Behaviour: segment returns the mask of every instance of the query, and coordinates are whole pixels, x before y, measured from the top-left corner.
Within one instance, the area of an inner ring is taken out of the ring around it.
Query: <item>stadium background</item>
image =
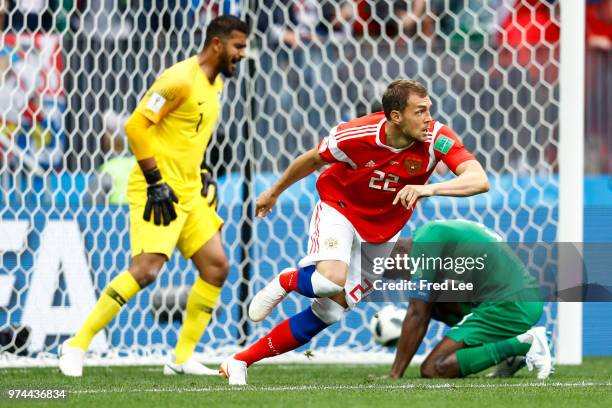
[[[433,33],[426,33],[426,23],[414,26],[396,17],[407,11],[403,2],[356,2],[350,21],[341,19],[344,2],[320,2],[312,17],[271,1],[262,1],[250,14],[254,29],[252,58],[242,66],[239,78],[227,82],[223,118],[209,157],[220,180],[220,213],[228,220],[225,237],[233,263],[231,276],[221,300],[225,306],[246,298],[249,288],[244,279],[259,271],[256,287],[303,252],[306,219],[313,201],[313,178],[304,181],[281,200],[274,220],[260,224],[249,222],[252,200],[297,154],[313,145],[336,121],[371,111],[387,79],[403,75],[428,79],[437,115],[450,124],[494,176],[492,192],[464,204],[444,199],[428,202],[405,232],[428,219],[458,214],[487,223],[513,240],[554,240],[557,196],[555,116],[557,112],[558,4],[555,0],[486,1],[434,1],[424,14],[435,16]],[[109,2],[43,2],[40,9],[21,10],[14,2],[7,2],[3,15],[3,39],[0,56],[16,73],[4,75],[3,88],[12,98],[3,98],[0,164],[2,242],[0,327],[22,323],[43,238],[62,239],[63,230],[45,234],[54,221],[76,221],[96,294],[127,264],[128,246],[125,205],[112,202],[102,187],[100,166],[117,154],[100,140],[122,133],[110,118],[127,115],[160,69],[197,51],[202,41],[201,22],[221,12],[239,13],[243,6],[238,2],[181,1]],[[610,51],[594,45],[587,48],[586,118],[585,241],[612,242],[612,164],[609,159],[611,74]],[[174,341],[177,323],[158,326],[149,310],[155,288],[130,302],[141,307],[123,311],[108,333],[111,344],[160,344]],[[612,305],[587,302],[584,307],[584,355],[612,355]],[[217,323],[205,337],[232,341],[254,332],[244,320],[242,306],[227,306],[216,315]],[[365,319],[372,311],[346,319],[346,330],[321,340],[321,344],[368,338]],[[156,286],[190,285],[193,270],[176,256]],[[56,284],[50,296],[53,307],[71,306],[70,292],[59,264]],[[517,40],[510,34],[526,9],[535,32]],[[40,349],[51,352],[67,333],[34,339]],[[287,30],[300,37],[302,30],[317,34],[292,47]],[[38,51],[37,71],[18,70]],[[477,92],[492,86],[498,68],[500,93]],[[300,305],[297,301],[284,306],[283,313],[290,314]],[[606,1],[590,1],[589,11],[603,6]],[[516,19],[497,15],[500,8]],[[548,46],[537,47],[540,37]],[[8,231],[25,231],[8,237]],[[18,98],[22,91],[31,98]],[[537,109],[527,108],[537,100]]]

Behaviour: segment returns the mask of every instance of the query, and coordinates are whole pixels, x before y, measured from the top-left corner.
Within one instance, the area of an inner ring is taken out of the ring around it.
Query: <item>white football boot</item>
[[[83,372],[84,357],[85,353],[81,348],[72,346],[66,344],[72,339],[68,339],[60,346],[59,355],[59,368],[63,375],[73,377],[81,377]]]
[[[280,282],[279,275],[290,271],[294,271],[296,268],[286,268],[255,295],[249,306],[248,314],[250,319],[253,321],[258,322],[262,320],[271,313],[272,310],[287,296],[287,292],[281,287]]]
[[[491,373],[487,374],[487,377],[492,378],[507,378],[512,377],[515,373],[526,365],[525,362],[526,358],[523,356],[512,356],[499,363]]]
[[[197,361],[192,357],[188,359],[181,364],[175,364],[175,356],[171,356],[171,361],[165,364],[163,370],[163,375],[212,375],[219,375],[219,371],[207,367],[201,363]]]
[[[535,327],[526,332],[531,335],[533,340],[530,348],[526,356],[526,363],[530,372],[535,368],[537,371],[537,379],[547,379],[553,371],[553,363],[550,348],[548,344],[545,327]]]
[[[228,378],[229,382],[229,385],[247,385],[247,366],[246,362],[234,359],[233,357],[229,357],[221,364],[220,369],[220,373],[222,377]]]

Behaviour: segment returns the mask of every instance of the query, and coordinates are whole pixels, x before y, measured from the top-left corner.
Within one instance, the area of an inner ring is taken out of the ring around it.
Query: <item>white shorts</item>
[[[364,288],[361,281],[361,243],[365,241],[348,219],[334,208],[320,201],[316,206],[311,219],[309,231],[308,254],[298,262],[298,267],[303,267],[316,264],[316,262],[324,260],[337,260],[345,262],[349,267],[347,279],[344,288],[346,292],[346,298],[349,308],[353,308],[370,288]],[[399,231],[389,242],[395,242],[399,236]]]

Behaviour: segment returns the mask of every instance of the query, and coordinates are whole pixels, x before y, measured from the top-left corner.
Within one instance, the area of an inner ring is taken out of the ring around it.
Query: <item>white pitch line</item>
[[[196,388],[160,388],[138,389],[121,389],[111,390],[91,389],[68,391],[72,394],[92,394],[115,393],[173,393],[196,392],[226,392],[249,391],[264,391],[268,392],[299,391],[330,390],[382,390],[423,389],[428,390],[451,389],[489,389],[512,388],[547,388],[551,387],[570,388],[576,388],[597,386],[612,387],[612,382],[539,382],[535,383],[502,383],[480,384],[453,384],[449,383],[437,384],[367,384],[345,385],[312,385],[290,386],[253,386],[251,385],[243,387],[235,386],[216,386]]]

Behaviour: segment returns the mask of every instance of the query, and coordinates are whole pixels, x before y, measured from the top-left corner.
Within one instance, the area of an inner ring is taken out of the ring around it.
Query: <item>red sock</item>
[[[279,275],[279,279],[281,287],[288,293],[297,290],[298,286],[298,269],[290,272],[287,272]]]
[[[303,344],[299,342],[293,336],[289,323],[289,318],[272,329],[272,331],[260,339],[244,351],[237,353],[233,358],[237,360],[245,361],[248,366],[262,359],[278,355],[295,349]]]

